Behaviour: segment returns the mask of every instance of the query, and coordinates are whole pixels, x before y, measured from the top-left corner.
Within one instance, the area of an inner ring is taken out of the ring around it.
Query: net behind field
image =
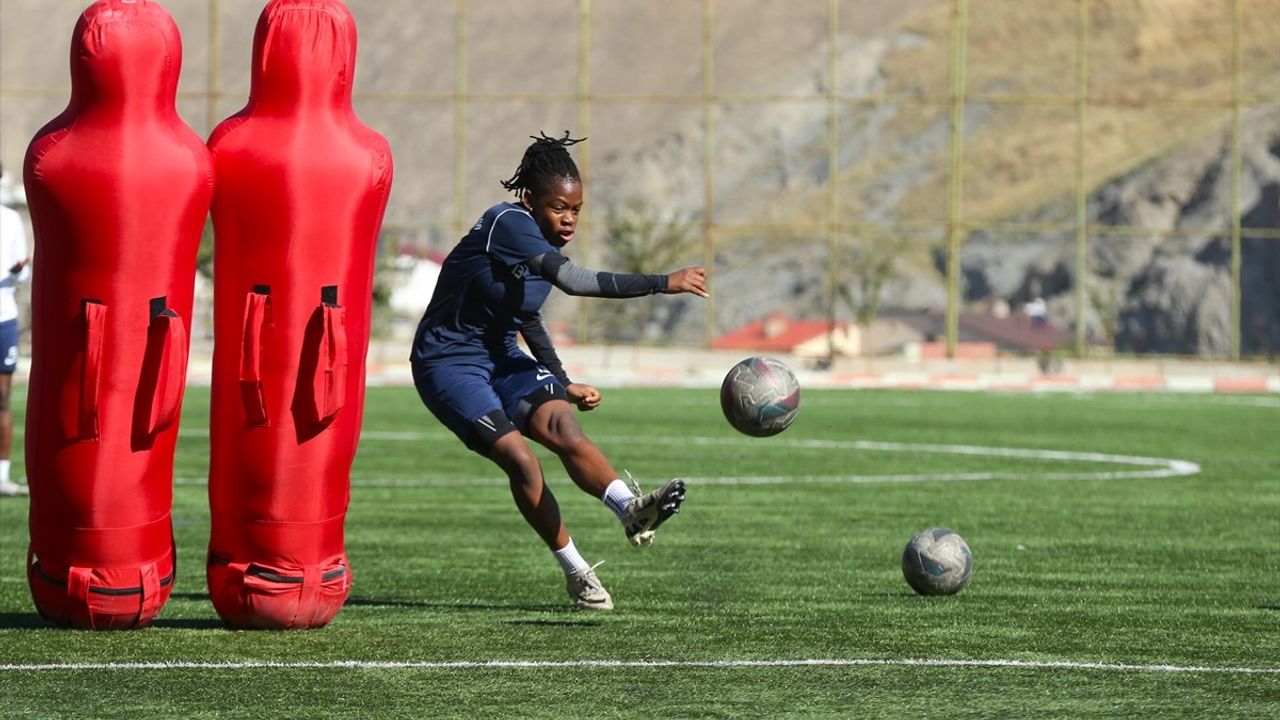
[[[488,205],[504,197],[496,181],[507,176],[531,134],[568,128],[592,140],[578,150],[587,185],[587,208],[574,259],[600,268],[616,261],[608,231],[615,211],[640,202],[651,215],[689,224],[682,260],[719,269],[717,292],[710,303],[653,303],[643,333],[620,329],[606,304],[560,298],[547,308],[551,319],[581,340],[704,344],[770,310],[808,319],[850,319],[873,298],[886,310],[941,310],[935,333],[953,354],[964,333],[958,318],[995,291],[1015,306],[1032,299],[1032,288],[974,284],[966,249],[991,252],[993,235],[1022,248],[1052,237],[1054,249],[1037,284],[1049,297],[1052,316],[1072,333],[1065,354],[1186,353],[1225,357],[1274,353],[1278,323],[1256,286],[1275,288],[1276,279],[1256,271],[1274,257],[1280,224],[1257,185],[1280,123],[1278,0],[1139,3],[1105,0],[1031,4],[1014,0],[916,0],[909,2],[706,0],[700,2],[551,0],[528,8],[494,0],[422,3],[405,0],[351,0],[361,35],[355,101],[364,120],[390,138],[399,168],[385,227],[385,253],[445,251]],[[66,103],[65,42],[82,2],[5,2],[0,92],[5,112],[0,154],[9,168],[19,168],[26,141]],[[179,111],[202,134],[242,106],[247,95],[249,46],[259,3],[225,0],[173,0],[166,4],[184,32],[184,57]],[[1115,327],[1141,319],[1142,298],[1125,298],[1137,276],[1114,256],[1145,256],[1155,252],[1199,263],[1189,267],[1221,284],[1225,300],[1213,318],[1223,335],[1184,347],[1116,340]],[[1107,185],[1161,161],[1160,174],[1206,183],[1201,198],[1168,179],[1150,189],[1192,209],[1183,215],[1162,213],[1157,202],[1119,216],[1106,210]],[[889,277],[874,298],[855,268],[874,253]],[[765,286],[722,265],[731,262],[777,269]]]

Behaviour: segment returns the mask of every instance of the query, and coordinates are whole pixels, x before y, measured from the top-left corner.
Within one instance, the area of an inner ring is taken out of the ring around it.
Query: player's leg
[[[554,394],[541,389],[521,400],[523,404],[531,408],[527,418],[527,431],[530,437],[556,454],[570,477],[579,488],[595,497],[603,499],[611,483],[619,479],[618,473],[596,444],[587,437],[577,421],[573,407],[567,400]],[[517,421],[526,419],[518,416]]]
[[[545,483],[540,463],[520,432],[509,432],[498,439],[492,447],[490,458],[507,473],[513,498],[525,519],[541,537],[558,561],[565,575],[567,593],[577,606],[588,609],[613,610],[613,600],[598,578],[593,567],[588,565],[574,544],[563,522],[556,499]]]
[[[567,593],[577,606],[586,609],[613,610],[612,598],[575,546],[563,522],[556,499],[545,483],[540,463],[524,438],[500,409],[482,416],[476,423],[481,434],[494,438],[487,456],[506,473],[513,498],[522,515],[552,552],[564,573]],[[489,430],[495,428],[511,430],[498,433]]]
[[[13,481],[10,476],[13,429],[13,418],[11,408],[12,378],[17,366],[17,351],[18,329],[16,320],[0,323],[0,495],[11,496],[27,494],[29,488]]]
[[[414,369],[415,384],[427,408],[473,451],[491,460],[507,474],[511,493],[521,514],[553,553],[565,574],[567,592],[578,606],[591,609],[612,610],[612,599],[574,545],[563,523],[554,495],[545,484],[540,463],[527,442],[501,408],[501,402],[489,383],[488,369],[473,367],[439,367],[431,369]]]
[[[501,408],[501,401],[489,384],[489,370],[476,366],[445,366],[415,374],[415,383],[424,402],[434,415],[460,438],[469,449],[491,460],[506,473],[513,498],[525,519],[551,549],[563,547],[567,538],[554,497],[545,486],[539,461],[507,415]]]
[[[567,401],[564,389],[557,383],[540,378],[531,390],[525,382],[521,390],[526,391],[512,409],[512,418],[516,425],[531,438],[556,453],[571,478],[581,489],[598,498],[619,518],[629,542],[638,548],[650,545],[659,526],[678,511],[685,495],[685,481],[676,478],[648,494],[641,494],[635,485],[624,482],[596,444],[587,437],[578,423],[573,408]],[[520,383],[511,382],[512,387],[521,387]]]
[[[565,546],[568,541],[568,534],[563,523],[555,497],[545,484],[540,463],[524,438],[499,410],[483,416],[481,422],[495,425],[504,421],[511,429],[494,440],[488,455],[507,475],[512,496],[523,517],[552,551]]]

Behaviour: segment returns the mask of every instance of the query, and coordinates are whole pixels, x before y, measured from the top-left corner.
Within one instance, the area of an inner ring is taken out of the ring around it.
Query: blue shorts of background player
[[[13,375],[17,368],[18,353],[19,323],[17,319],[0,322],[0,496],[26,495],[28,490],[26,485],[17,483],[10,479],[10,456],[13,433],[13,417],[10,405]]]
[[[18,319],[0,322],[0,374],[12,374],[16,371],[18,358],[19,328]]]

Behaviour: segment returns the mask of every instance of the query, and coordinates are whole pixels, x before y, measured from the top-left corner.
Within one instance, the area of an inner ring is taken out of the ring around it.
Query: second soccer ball
[[[949,595],[961,591],[969,582],[973,565],[973,556],[966,542],[959,534],[944,528],[931,528],[918,532],[906,545],[902,557],[902,570],[907,583],[918,593],[924,595]]]

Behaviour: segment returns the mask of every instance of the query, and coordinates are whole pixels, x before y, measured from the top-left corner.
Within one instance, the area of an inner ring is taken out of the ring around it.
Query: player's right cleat
[[[29,494],[28,486],[12,482],[8,480],[0,481],[0,496],[24,496]]]
[[[599,580],[594,571],[598,564],[578,573],[566,573],[566,587],[568,594],[577,607],[584,609],[610,611],[614,609],[612,598]]]
[[[641,495],[638,485],[629,478],[631,487],[637,496],[626,509],[623,524],[626,535],[630,543],[636,547],[645,547],[652,544],[656,529],[670,517],[678,512],[685,496],[685,482],[679,478],[672,479],[661,487],[647,494]]]

